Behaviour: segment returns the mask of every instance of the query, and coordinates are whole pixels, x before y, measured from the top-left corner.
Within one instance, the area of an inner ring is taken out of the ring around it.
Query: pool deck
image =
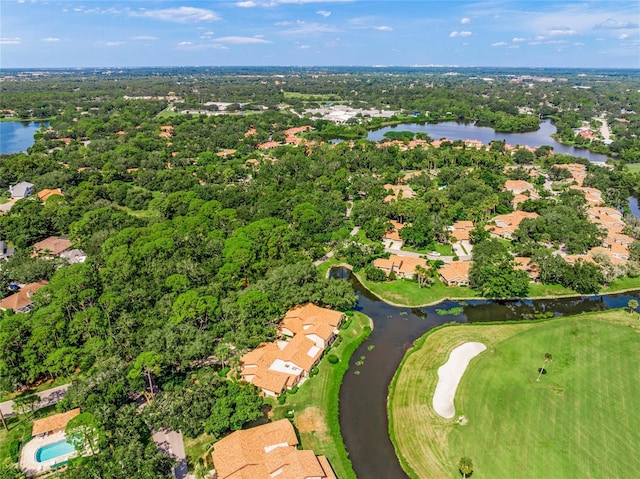
[[[21,452],[20,461],[20,467],[23,473],[28,477],[32,477],[36,475],[50,470],[54,465],[65,461],[77,454],[75,451],[43,462],[36,462],[36,453],[38,449],[44,446],[65,440],[65,433],[62,431],[44,437],[35,437],[24,445]]]

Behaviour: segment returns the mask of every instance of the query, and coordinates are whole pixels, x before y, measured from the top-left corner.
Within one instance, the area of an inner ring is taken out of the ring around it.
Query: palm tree
[[[462,477],[466,479],[467,476],[473,473],[473,465],[472,460],[468,457],[462,457],[459,462],[458,466],[460,473],[464,476]]]
[[[545,357],[543,366],[539,369],[539,374],[536,380],[538,383],[540,380],[541,375],[545,372],[545,367],[552,359],[552,354],[550,353],[545,353]]]

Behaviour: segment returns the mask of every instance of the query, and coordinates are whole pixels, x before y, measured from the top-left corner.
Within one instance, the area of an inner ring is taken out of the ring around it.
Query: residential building
[[[44,189],[38,192],[37,195],[40,200],[44,203],[48,202],[47,201],[50,197],[55,195],[64,196],[60,188],[57,188],[53,189]]]
[[[33,250],[32,257],[40,256],[46,258],[50,258],[58,256],[63,252],[69,249],[73,245],[65,236],[52,236],[33,245]]]
[[[531,258],[527,257],[515,257],[515,269],[525,271],[531,280],[532,281],[537,281],[540,276],[539,270],[539,266],[535,263],[531,261]]]
[[[568,170],[572,176],[573,180],[580,186],[582,186],[583,182],[586,177],[587,173],[587,169],[585,165],[578,163],[574,163],[570,164],[559,164],[553,165],[557,168],[562,168]]]
[[[388,259],[380,258],[374,260],[373,265],[382,270],[388,275],[392,272],[401,278],[412,279],[415,274],[417,265],[427,269],[427,263],[426,259],[394,255],[391,255]]]
[[[385,184],[383,188],[387,191],[391,190],[391,194],[387,195],[384,200],[384,203],[389,203],[394,200],[397,200],[401,198],[415,198],[416,194],[409,185],[399,185]]]
[[[72,264],[83,263],[85,262],[88,256],[83,250],[79,249],[73,249],[71,250],[67,250],[61,253],[60,256],[61,258],[66,260],[68,264]]]
[[[522,180],[507,180],[505,183],[504,190],[512,192],[514,196],[512,203],[515,209],[517,205],[529,199],[539,199],[540,197],[536,190],[534,185],[529,182]]]
[[[441,281],[447,286],[470,286],[469,272],[473,262],[467,261],[459,261],[446,264],[440,267],[438,270]]]
[[[249,429],[236,431],[215,443],[211,456],[215,469],[215,479],[270,479],[274,478],[287,479],[337,479],[328,461],[325,456],[316,456],[313,451],[297,449],[299,443],[293,427],[287,418],[274,422],[265,424]]]
[[[32,297],[34,293],[49,283],[45,279],[37,282],[28,284],[24,286],[16,293],[5,298],[0,301],[0,310],[6,311],[10,309],[17,313],[24,313],[30,310],[34,303]]]
[[[9,186],[9,189],[12,199],[21,199],[25,198],[29,196],[33,193],[34,185],[28,182],[21,182],[17,184]]]
[[[493,225],[487,225],[486,227],[490,232],[491,237],[507,239],[511,239],[513,235],[518,228],[523,219],[534,219],[539,217],[538,213],[533,213],[521,211],[513,211],[515,212],[504,215],[498,215],[492,219]]]
[[[275,397],[282,393],[285,389],[289,389],[301,383],[307,376],[320,359],[326,347],[332,344],[338,333],[338,328],[344,318],[344,314],[308,303],[308,304],[294,308],[286,314],[279,328],[282,339],[263,344],[245,354],[241,359],[242,364],[241,375],[246,381],[252,383],[268,396]]]
[[[14,253],[15,252],[15,248],[10,248],[4,240],[0,240],[0,261],[3,260],[8,260]]]
[[[390,220],[392,227],[384,233],[383,238],[383,242],[389,245],[390,248],[399,249],[403,246],[403,240],[401,237],[399,232],[405,225],[394,220]]]
[[[571,185],[570,189],[581,191],[584,193],[586,199],[590,206],[599,206],[604,204],[604,201],[602,197],[602,193],[599,189],[588,187],[584,187],[575,185]]]
[[[79,415],[81,410],[77,408],[66,412],[57,414],[42,419],[34,420],[32,428],[32,436],[34,437],[47,435],[63,431],[70,420]]]
[[[474,226],[472,221],[457,221],[452,226],[448,227],[449,234],[457,240],[460,241],[468,241],[470,238],[470,232],[473,230]]]

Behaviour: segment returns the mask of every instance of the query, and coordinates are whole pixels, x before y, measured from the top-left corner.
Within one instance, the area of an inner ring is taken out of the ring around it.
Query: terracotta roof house
[[[448,228],[451,236],[455,237],[458,241],[469,240],[470,238],[469,232],[473,230],[474,226],[472,221],[458,221]]]
[[[270,141],[257,145],[257,149],[263,150],[272,149],[282,145],[278,142],[276,141]]]
[[[595,188],[578,186],[573,184],[570,189],[581,191],[585,194],[585,197],[590,206],[599,206],[605,203],[602,197],[602,192]]]
[[[57,189],[44,189],[38,192],[37,195],[40,200],[44,203],[52,196],[55,195],[64,196],[60,188],[55,188]]]
[[[336,479],[328,461],[325,456],[316,456],[313,451],[296,449],[299,443],[292,425],[287,418],[249,429],[236,431],[215,443],[211,456],[215,469],[215,478],[220,479],[270,479],[274,478],[285,479]]]
[[[454,262],[446,264],[440,267],[438,271],[442,282],[447,286],[469,286],[470,283],[469,278],[469,273],[472,263],[469,261],[462,261],[460,262]]]
[[[45,279],[37,282],[28,284],[23,287],[16,293],[5,298],[0,301],[0,309],[4,311],[11,309],[16,313],[21,313],[28,312],[34,304],[32,297],[34,293],[49,283]]]
[[[292,388],[303,381],[320,359],[326,347],[333,343],[338,333],[338,327],[344,318],[343,313],[319,307],[309,302],[308,304],[294,308],[287,313],[281,324],[279,329],[282,336],[290,339],[261,344],[255,349],[245,354],[241,359],[242,364],[241,375],[244,379],[262,390],[263,394],[274,397],[279,395],[286,389]]]
[[[373,265],[378,268],[384,271],[388,276],[391,272],[395,273],[398,277],[403,278],[412,279],[415,273],[416,267],[420,266],[426,269],[427,265],[426,259],[394,255],[391,255],[388,259],[380,258],[374,260]]]
[[[34,185],[28,182],[21,182],[17,184],[9,186],[9,190],[11,195],[11,198],[16,199],[21,199],[25,198],[29,196],[33,193]]]
[[[66,412],[53,415],[42,419],[33,421],[32,436],[37,436],[45,434],[52,433],[64,430],[69,421],[80,414],[80,409],[78,408]]]
[[[586,210],[586,214],[590,221],[598,224],[608,230],[611,231],[621,232],[626,225],[622,218],[622,213],[613,208],[605,207],[591,207]]]
[[[33,257],[40,256],[51,258],[52,257],[59,256],[63,252],[71,248],[72,244],[66,237],[60,236],[52,236],[33,245]]]
[[[566,169],[571,173],[573,180],[575,180],[578,185],[581,186],[585,178],[586,178],[587,170],[585,165],[577,163],[570,164],[559,164],[553,165],[557,168],[561,168]]]
[[[531,261],[531,258],[527,257],[515,257],[515,268],[526,272],[531,280],[532,281],[537,281],[540,276],[539,270],[539,266],[535,263]]]
[[[393,192],[384,198],[384,203],[388,203],[394,200],[401,198],[415,198],[416,194],[409,185],[397,185],[385,184],[384,187],[385,190],[390,190]]]
[[[392,227],[383,234],[383,240],[398,242],[402,243],[403,241],[401,237],[399,232],[405,225],[394,220],[390,220]]]
[[[498,215],[492,219],[494,226],[488,225],[485,227],[489,230],[492,237],[508,239],[512,238],[513,234],[518,228],[523,219],[533,219],[538,218],[539,214],[521,211],[513,211],[515,212],[504,215]]]
[[[504,190],[512,192],[514,194],[514,198],[512,202],[514,209],[519,204],[529,199],[539,199],[540,197],[535,188],[533,184],[523,180],[507,180],[505,183]]]

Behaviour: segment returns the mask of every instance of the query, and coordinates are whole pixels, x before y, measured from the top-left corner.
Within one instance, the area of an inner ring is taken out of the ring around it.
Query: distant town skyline
[[[80,1],[0,0],[0,68],[191,66],[416,66],[437,65],[448,66],[608,68],[640,68],[640,5],[638,1],[614,0],[578,2],[554,1],[491,1],[477,2],[455,1],[323,0],[167,1]]]

